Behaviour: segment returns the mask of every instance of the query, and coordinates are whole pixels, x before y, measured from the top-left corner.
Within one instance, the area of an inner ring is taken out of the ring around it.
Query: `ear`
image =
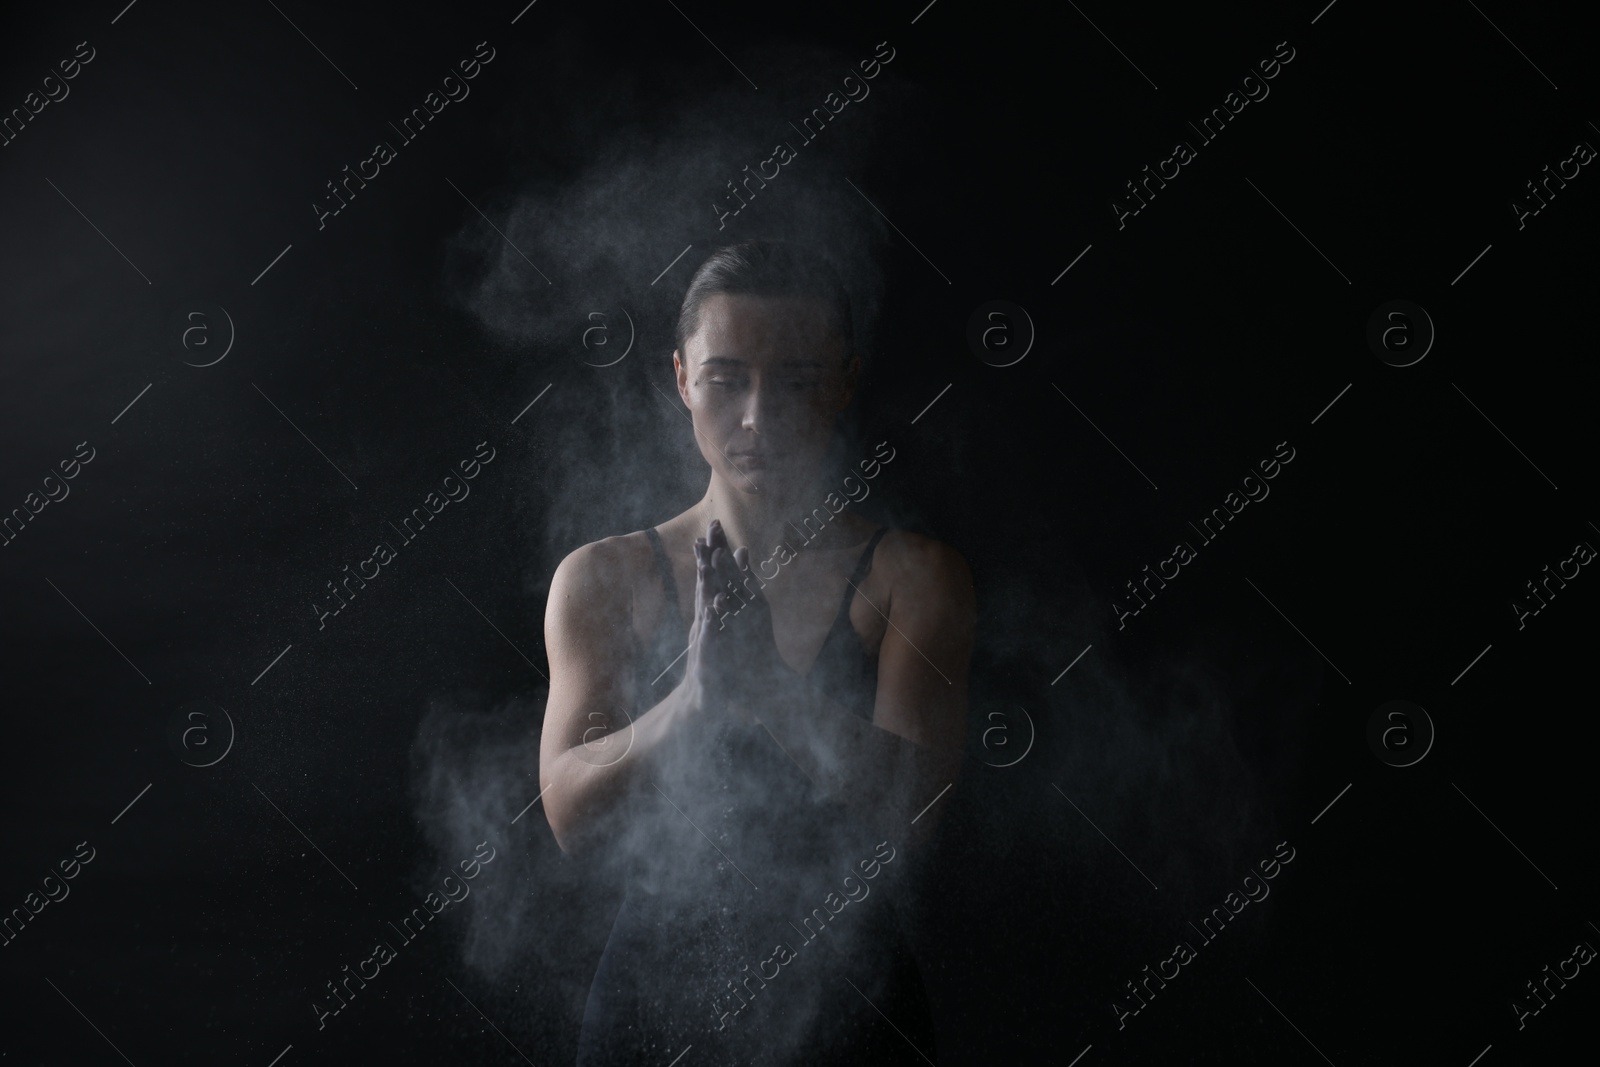
[[[676,386],[681,399],[686,407],[689,406],[687,372],[686,362],[682,355],[681,350],[675,349],[672,355],[672,361]]]

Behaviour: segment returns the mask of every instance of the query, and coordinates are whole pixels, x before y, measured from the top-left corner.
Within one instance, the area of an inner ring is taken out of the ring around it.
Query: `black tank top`
[[[935,1058],[931,1014],[918,970],[897,925],[894,878],[882,877],[863,905],[849,904],[836,921],[821,922],[844,903],[836,894],[877,845],[851,824],[842,807],[816,798],[798,766],[778,752],[760,725],[733,729],[699,755],[718,788],[673,796],[646,789],[623,837],[634,859],[629,885],[591,985],[579,1042],[578,1067],[660,1067],[693,1044],[692,1058],[703,1067],[873,1064],[877,1067],[918,1067]],[[820,651],[804,678],[842,706],[870,722],[876,694],[876,661],[849,623],[849,610],[887,528],[879,528],[860,555]],[[688,639],[669,562],[657,531],[648,531],[670,612],[641,656],[635,704],[642,711],[661,701],[683,677]],[[793,953],[774,976],[776,941]]]
[[[876,656],[867,652],[850,622],[850,610],[855,594],[870,571],[877,544],[890,528],[880,526],[870,538],[846,584],[836,616],[807,675],[830,698],[862,718],[872,720],[876,691]],[[656,528],[646,530],[666,594],[669,613],[658,630],[640,679],[642,687],[636,690],[642,707],[650,707],[665,695],[682,679],[688,639],[682,617],[672,569]]]

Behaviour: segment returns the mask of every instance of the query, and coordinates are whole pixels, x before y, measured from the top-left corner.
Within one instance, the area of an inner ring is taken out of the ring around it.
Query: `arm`
[[[719,731],[742,717],[726,698],[735,649],[711,632],[712,575],[708,564],[700,569],[684,677],[662,700],[633,717],[636,647],[626,542],[612,537],[576,550],[561,562],[552,579],[545,617],[545,640],[552,671],[539,751],[540,789],[545,792],[545,813],[559,845],[566,852],[583,851],[606,836],[606,822],[620,813],[628,793],[658,779],[673,788],[698,765],[698,755]]]
[[[877,689],[871,724],[821,694],[774,655],[769,683],[747,698],[754,713],[786,754],[797,763],[824,795],[836,796],[874,816],[903,826],[917,817],[916,834],[930,830],[940,809],[920,813],[959,773],[967,707],[966,691],[975,626],[975,595],[969,568],[960,554],[945,544],[905,532],[895,532],[881,544],[874,564],[885,580],[874,582],[873,607],[887,617],[888,625],[878,653]],[[770,619],[734,617],[729,625],[750,625],[759,643],[763,623],[770,642]]]
[[[559,846],[568,853],[586,843],[601,816],[614,809],[625,793],[635,760],[642,761],[672,733],[671,727],[684,713],[676,692],[630,723],[618,710],[632,708],[629,681],[633,665],[631,594],[613,577],[622,571],[623,547],[604,541],[581,547],[562,560],[552,579],[545,615],[545,639],[550,666],[550,684],[539,748],[539,787],[544,796],[545,813]],[[612,760],[616,752],[627,752],[628,759]]]

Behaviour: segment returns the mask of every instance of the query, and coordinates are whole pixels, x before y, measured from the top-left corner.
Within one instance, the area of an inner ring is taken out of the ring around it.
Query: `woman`
[[[933,1062],[926,995],[894,922],[895,857],[938,816],[916,814],[953,780],[959,764],[975,609],[970,571],[952,548],[908,531],[879,528],[845,508],[824,460],[859,373],[847,295],[825,261],[793,246],[757,241],[718,250],[697,270],[683,301],[672,354],[677,387],[711,477],[700,501],[654,529],[588,544],[563,559],[552,580],[545,623],[551,682],[539,755],[546,816],[563,850],[626,857],[629,884],[585,1008],[579,1063],[666,1063],[693,1044],[693,1063]],[[886,442],[857,475],[878,474],[893,452]]]

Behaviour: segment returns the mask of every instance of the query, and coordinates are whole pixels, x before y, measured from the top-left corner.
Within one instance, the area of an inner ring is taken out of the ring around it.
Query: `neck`
[[[824,493],[817,478],[807,481],[801,489],[754,493],[731,486],[713,472],[708,489],[697,506],[697,519],[701,530],[712,519],[719,519],[733,547],[748,547],[753,561],[769,557],[781,542],[797,552],[802,550],[816,534],[799,525],[816,507],[823,507]],[[818,542],[832,541],[830,524]]]

